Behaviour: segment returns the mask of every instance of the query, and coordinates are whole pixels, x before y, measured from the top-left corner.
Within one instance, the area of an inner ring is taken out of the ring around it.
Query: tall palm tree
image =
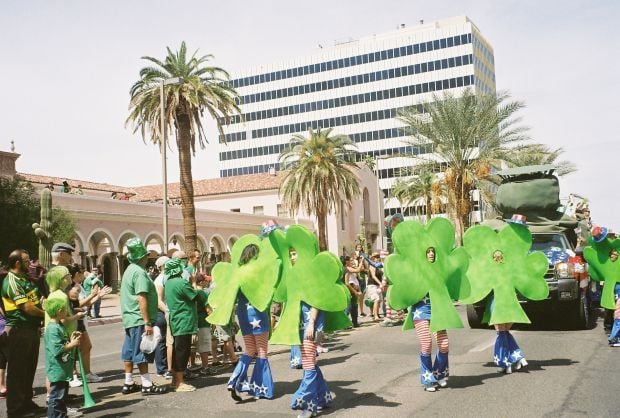
[[[168,46],[164,62],[149,56],[141,57],[155,65],[145,67],[140,70],[140,79],[130,88],[130,113],[125,124],[133,123],[135,132],[140,129],[144,142],[147,138],[160,146],[161,132],[160,83],[167,78],[182,77],[182,84],[165,86],[165,97],[164,122],[168,131],[174,129],[179,156],[180,180],[180,189],[186,249],[190,250],[197,247],[197,239],[191,159],[195,154],[197,141],[201,148],[205,147],[206,139],[201,119],[206,111],[216,122],[221,139],[224,135],[222,124],[228,122],[231,115],[241,111],[234,101],[239,96],[229,83],[229,75],[224,69],[207,65],[214,56],[210,55],[197,56],[198,50],[188,57],[186,43],[182,42],[180,49],[174,53]]]
[[[287,171],[280,185],[280,193],[284,204],[293,214],[302,209],[309,215],[314,214],[317,219],[319,238],[319,246],[321,250],[327,250],[326,227],[327,215],[344,209],[340,207],[342,200],[350,209],[352,200],[360,194],[359,183],[357,176],[354,171],[357,167],[354,156],[356,146],[347,136],[343,135],[330,136],[332,129],[319,130],[310,130],[308,138],[298,134],[293,136],[288,145],[280,154],[279,159],[283,167]]]
[[[391,195],[399,202],[401,213],[404,217],[404,207],[410,200],[409,196],[410,194],[410,187],[408,181],[404,180],[401,178],[397,178],[393,184],[391,191]]]
[[[407,108],[400,113],[399,119],[412,129],[412,139],[407,142],[417,145],[430,143],[434,152],[429,159],[422,159],[427,163],[435,163],[439,160],[447,166],[444,177],[447,192],[449,212],[456,223],[459,242],[465,229],[469,226],[470,200],[470,193],[488,173],[490,165],[498,159],[509,147],[527,139],[526,134],[527,128],[519,125],[521,119],[515,117],[515,113],[524,107],[524,103],[517,101],[508,102],[509,96],[506,92],[495,95],[477,95],[468,87],[459,98],[446,92],[441,96],[433,95],[433,101],[422,105],[426,113],[419,113],[416,107]]]
[[[558,160],[564,152],[563,148],[552,149],[548,145],[536,143],[534,144],[528,144],[519,146],[512,149],[504,156],[504,160],[510,165],[519,167],[533,165],[541,165],[552,164],[557,167],[556,171],[558,175],[562,176],[578,171],[575,164],[566,160]]]

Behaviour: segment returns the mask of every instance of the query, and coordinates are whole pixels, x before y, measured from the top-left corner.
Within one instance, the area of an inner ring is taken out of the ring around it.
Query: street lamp
[[[163,194],[163,233],[164,247],[162,251],[164,255],[167,255],[168,245],[168,197],[167,174],[167,165],[166,146],[167,138],[165,118],[165,111],[166,99],[164,90],[164,86],[169,85],[176,85],[181,84],[185,81],[180,77],[172,77],[174,78],[162,79],[160,83],[160,134],[160,140],[162,160],[162,172]]]

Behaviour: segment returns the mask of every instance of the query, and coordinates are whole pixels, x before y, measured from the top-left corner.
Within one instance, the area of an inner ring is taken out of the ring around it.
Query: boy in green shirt
[[[72,416],[80,416],[83,414],[74,410],[68,411],[65,402],[67,391],[69,386],[68,381],[72,376],[74,360],[74,348],[79,346],[81,335],[77,331],[72,333],[69,342],[66,331],[62,322],[67,316],[66,306],[61,299],[49,299],[45,305],[45,311],[50,317],[49,323],[45,330],[44,337],[44,341],[46,365],[45,367],[47,377],[50,383],[50,391],[48,403],[48,417],[61,418]]]

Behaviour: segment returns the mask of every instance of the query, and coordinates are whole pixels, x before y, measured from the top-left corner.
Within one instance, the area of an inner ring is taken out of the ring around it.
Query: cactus
[[[51,258],[52,238],[51,234],[52,218],[52,196],[50,190],[44,187],[41,192],[41,224],[36,223],[32,225],[35,234],[39,240],[39,261],[42,266],[47,269],[51,266]]]

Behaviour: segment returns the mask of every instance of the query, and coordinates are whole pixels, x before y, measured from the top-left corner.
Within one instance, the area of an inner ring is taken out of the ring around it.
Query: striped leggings
[[[267,358],[268,348],[268,342],[269,332],[264,333],[259,335],[243,335],[245,347],[244,353],[252,358],[256,357],[264,359]]]
[[[420,342],[420,349],[422,354],[430,355],[432,348],[432,337],[430,331],[430,320],[415,320],[414,322],[417,335]],[[438,348],[441,353],[448,353],[449,349],[449,344],[447,332],[446,330],[442,330],[434,333]]]
[[[301,346],[302,358],[302,364],[303,370],[313,370],[316,368],[317,358],[316,344],[314,340],[308,340],[304,339]]]

